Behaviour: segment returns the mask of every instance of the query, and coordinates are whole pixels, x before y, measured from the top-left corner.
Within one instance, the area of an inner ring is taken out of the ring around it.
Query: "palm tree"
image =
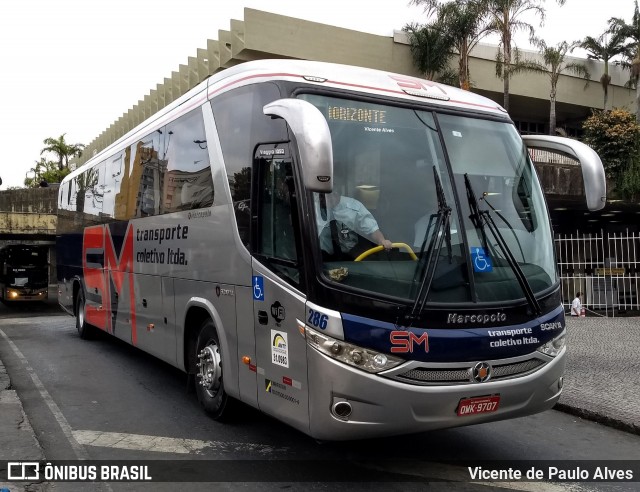
[[[518,70],[519,56],[518,50],[513,44],[514,35],[519,31],[525,31],[529,33],[531,39],[533,39],[535,31],[532,25],[524,21],[523,17],[533,14],[539,17],[542,23],[546,14],[543,6],[544,0],[486,0],[486,5],[491,21],[490,28],[500,36],[500,47],[496,60],[496,75],[504,81],[504,98],[503,107],[509,111],[509,101],[510,79],[513,72]],[[559,5],[563,5],[566,0],[556,0]]]
[[[65,140],[65,134],[62,134],[59,138],[55,139],[50,137],[45,139],[43,142],[46,146],[41,151],[41,155],[47,152],[52,152],[58,157],[58,166],[60,170],[68,167],[70,157],[80,157],[85,146],[82,144],[68,144]]]
[[[630,70],[630,83],[636,87],[636,121],[640,124],[640,85],[639,81],[640,75],[640,13],[637,0],[635,0],[635,6],[631,24],[626,24],[621,18],[612,18],[609,20],[610,30],[619,29],[624,36],[630,40],[625,46],[626,50],[625,54],[627,59],[623,65]]]
[[[469,58],[472,50],[487,32],[485,10],[485,0],[454,0],[444,3],[433,0],[412,0],[411,3],[415,5],[423,5],[428,15],[436,19],[428,25],[432,32],[430,37],[434,38],[438,32],[442,39],[442,50],[446,50],[446,64],[454,49],[459,55],[458,82],[461,88],[468,90],[470,86]],[[420,53],[419,58],[423,60],[426,56],[424,47],[416,46],[416,51]],[[429,47],[429,52],[436,48],[433,40]],[[436,58],[431,53],[431,58]],[[443,67],[438,67],[442,71]]]
[[[478,43],[488,32],[484,7],[484,2],[480,0],[457,0],[443,5],[438,9],[438,17],[441,23],[447,27],[456,50],[459,55],[459,87],[468,91],[470,87],[470,76],[469,61],[471,52]]]
[[[554,47],[547,46],[544,40],[538,39],[533,39],[532,42],[538,49],[543,58],[543,63],[532,61],[527,61],[521,62],[519,66],[515,71],[529,70],[546,74],[550,80],[550,102],[549,135],[555,135],[556,131],[556,107],[557,85],[561,75],[567,71],[587,79],[587,85],[590,75],[586,66],[582,63],[567,60],[567,54],[580,45],[580,41],[575,41],[571,43],[563,41]]]
[[[604,94],[603,109],[607,111],[608,90],[611,80],[609,73],[609,62],[613,57],[626,53],[627,49],[624,43],[626,37],[623,33],[619,25],[613,25],[610,29],[597,38],[588,36],[580,43],[579,47],[586,50],[588,53],[587,58],[604,62],[604,72],[600,79]]]
[[[430,80],[435,80],[439,74],[445,73],[448,68],[449,61],[452,55],[452,41],[449,35],[437,21],[426,25],[409,24],[405,26],[403,30],[407,33],[410,44],[410,49],[416,68]]]

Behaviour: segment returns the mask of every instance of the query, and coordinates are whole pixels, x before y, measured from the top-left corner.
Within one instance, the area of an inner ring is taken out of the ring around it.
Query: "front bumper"
[[[482,423],[531,415],[552,408],[560,397],[565,364],[566,348],[555,358],[535,372],[521,377],[475,384],[426,386],[410,384],[363,372],[338,362],[320,353],[311,347],[307,347],[308,357],[310,424],[309,432],[315,439],[332,440],[344,440],[405,434]],[[473,415],[457,416],[457,408],[461,399],[500,394],[500,403],[496,412]],[[339,418],[330,410],[340,401],[349,402],[352,410],[348,418]]]
[[[27,292],[8,288],[10,289],[6,289],[3,296],[4,300],[11,302],[28,301],[45,301],[48,297],[48,289],[40,289]]]

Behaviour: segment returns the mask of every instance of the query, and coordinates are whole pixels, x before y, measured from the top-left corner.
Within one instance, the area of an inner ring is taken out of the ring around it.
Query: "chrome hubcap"
[[[221,386],[221,361],[219,349],[215,343],[211,342],[198,353],[198,363],[197,361],[198,372],[197,377],[199,381],[197,383],[209,392],[213,397],[217,393]]]

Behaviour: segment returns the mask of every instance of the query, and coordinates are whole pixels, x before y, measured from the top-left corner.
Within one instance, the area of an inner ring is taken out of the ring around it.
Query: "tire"
[[[86,322],[85,311],[85,299],[84,292],[82,286],[81,286],[77,293],[76,300],[76,327],[79,335],[81,339],[88,340],[92,339],[95,335],[95,331],[94,327],[90,325]]]
[[[234,402],[232,398],[228,396],[224,389],[222,369],[222,354],[220,347],[218,335],[212,319],[206,319],[200,328],[195,347],[194,359],[197,363],[195,383],[198,400],[205,411],[213,420],[224,421],[229,420],[233,412]]]

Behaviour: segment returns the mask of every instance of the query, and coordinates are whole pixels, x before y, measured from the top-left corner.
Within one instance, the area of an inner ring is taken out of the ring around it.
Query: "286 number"
[[[319,327],[321,329],[326,329],[328,322],[328,315],[319,312],[309,308],[309,313],[308,322],[315,327]]]

